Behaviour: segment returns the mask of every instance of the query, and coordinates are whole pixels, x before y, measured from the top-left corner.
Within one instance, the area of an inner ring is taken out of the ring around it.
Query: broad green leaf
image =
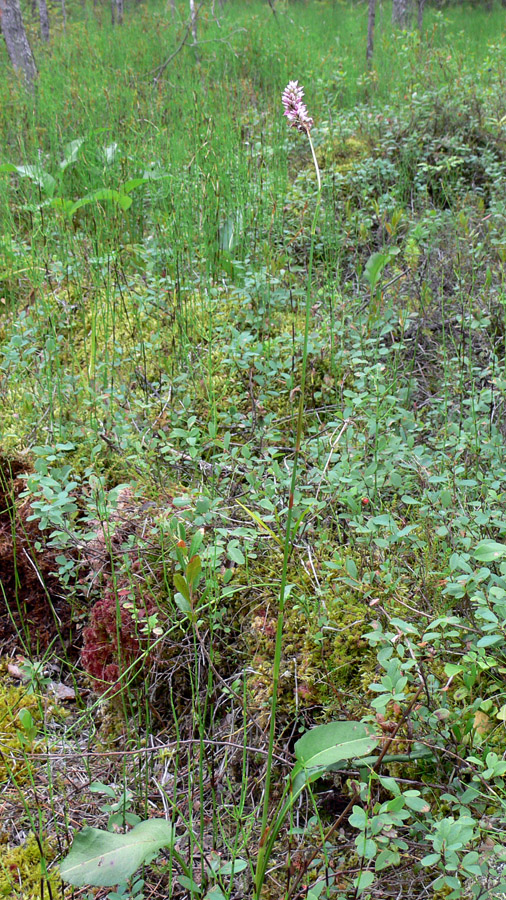
[[[194,617],[194,612],[192,607],[188,600],[180,593],[178,591],[174,596],[174,600],[176,604],[180,611],[191,619]]]
[[[228,216],[224,223],[219,228],[219,246],[221,250],[230,252],[236,244],[243,227],[243,218],[242,211],[238,211]]]
[[[181,886],[185,888],[189,891],[191,895],[195,894],[199,895],[202,893],[202,889],[197,884],[191,877],[184,875],[179,875],[178,880]]]
[[[399,252],[398,248],[390,248],[386,251],[373,253],[369,258],[366,264],[364,272],[364,276],[370,287],[371,291],[375,290],[382,272],[385,267],[391,260]]]
[[[375,881],[375,876],[373,872],[369,870],[360,873],[360,875],[356,878],[354,882],[356,889],[357,896],[359,895],[371,885]]]
[[[129,193],[133,190],[142,185],[147,183],[152,180],[147,178],[141,177],[137,177],[139,178],[134,178],[127,181],[122,185],[122,192]]]
[[[353,808],[352,814],[349,818],[349,823],[351,826],[360,830],[365,830],[367,823],[367,818],[365,810],[361,806],[355,805]]]
[[[383,850],[378,855],[375,861],[375,868],[376,872],[382,871],[382,870],[391,866],[397,866],[400,862],[400,855],[397,851],[387,850]]]
[[[54,208],[61,209],[65,215],[70,216],[72,210],[74,206],[74,201],[62,197],[58,197],[51,200],[50,205]]]
[[[190,547],[189,553],[190,561],[197,554],[201,546],[203,541],[204,535],[203,529],[199,529],[193,536]]]
[[[204,900],[226,900],[226,897],[218,886],[213,886],[206,894]]]
[[[506,544],[502,544],[491,540],[482,540],[477,545],[473,554],[476,559],[482,562],[491,562],[506,556]]]
[[[496,645],[502,643],[504,640],[503,636],[497,634],[495,635],[487,635],[479,639],[476,645],[478,647],[483,647],[483,648]]]
[[[366,756],[378,746],[379,738],[370,734],[367,728],[363,723],[350,721],[341,721],[315,727],[306,733],[295,745],[295,754],[298,762],[296,767],[313,768],[313,767],[324,768],[343,760]]]
[[[247,868],[247,861],[243,859],[238,858],[233,861],[225,862],[219,869],[219,874],[224,875],[236,874],[243,871]]]
[[[230,560],[238,565],[245,565],[245,558],[236,540],[231,540],[227,546],[227,555]]]
[[[371,255],[368,260],[364,272],[364,276],[368,283],[373,292],[381,274],[388,261],[388,259],[385,253],[377,252]]]
[[[447,663],[444,667],[445,674],[449,677],[453,677],[463,672],[464,668],[462,665]]]
[[[102,147],[101,153],[103,160],[106,165],[110,165],[114,163],[119,153],[118,143],[114,142],[110,145]]]
[[[174,585],[179,593],[180,592],[183,596],[188,602],[190,604],[191,597],[190,596],[189,586],[186,578],[179,573],[175,573],[173,577]]]
[[[16,173],[22,177],[27,177],[45,193],[49,196],[53,195],[56,185],[55,179],[48,173],[44,171],[38,166],[27,165],[23,166],[18,166],[8,163],[0,165],[0,173]]]
[[[18,718],[22,727],[28,732],[33,725],[33,718],[29,710],[25,708],[19,709]]]
[[[345,565],[347,573],[355,580],[359,579],[358,578],[358,570],[355,561],[351,558],[347,558]]]
[[[406,804],[408,808],[414,811],[422,813],[430,813],[430,805],[422,797],[414,796],[408,796],[407,791],[404,795]]]
[[[190,896],[197,894],[198,898],[202,892],[202,888],[188,875],[178,875],[178,880],[180,885],[190,892]]]
[[[198,555],[194,555],[188,564],[186,572],[186,578],[188,583],[194,588],[197,584],[202,570],[202,566],[201,559]]]
[[[60,167],[63,171],[77,160],[80,150],[85,140],[86,139],[81,137],[67,143],[64,149],[64,158],[62,162],[60,162]]]
[[[114,799],[116,798],[116,792],[111,786],[99,781],[96,781],[89,785],[89,790],[93,792],[104,793],[110,797]]]
[[[120,206],[123,210],[127,210],[132,205],[132,197],[112,189],[101,188],[83,197],[74,203],[68,212],[69,217],[74,215],[77,210],[92,203],[97,203],[101,201],[111,201]]]
[[[360,836],[357,846],[358,851],[362,857],[368,860],[372,860],[376,855],[377,851],[377,847],[376,843],[373,839],[367,838],[364,842],[362,836]]]
[[[62,879],[77,887],[86,886],[109,887],[129,880],[143,863],[151,861],[158,853],[161,848],[171,846],[175,840],[172,826],[163,819],[151,819],[140,823],[126,834],[117,834],[90,827],[86,827],[76,835],[70,852],[59,868]]]

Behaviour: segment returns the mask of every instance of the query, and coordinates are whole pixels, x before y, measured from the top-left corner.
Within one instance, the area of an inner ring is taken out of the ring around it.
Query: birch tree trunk
[[[196,7],[195,0],[189,0],[190,7],[191,23],[191,30],[193,42],[196,45],[198,40],[197,31],[197,11]]]
[[[368,17],[367,45],[366,54],[367,67],[371,69],[374,43],[374,32],[376,8],[376,0],[369,0]]]
[[[0,0],[0,25],[6,44],[8,53],[13,67],[24,74],[27,84],[32,86],[37,76],[37,70],[31,48],[26,35],[20,9],[19,0]]]
[[[112,25],[119,24],[123,24],[124,16],[124,0],[111,0],[111,19]]]
[[[393,0],[392,13],[392,23],[394,27],[407,28],[410,26],[413,10],[412,0]]]
[[[50,36],[49,22],[49,18],[47,4],[46,0],[37,0],[39,13],[40,24],[41,38],[45,43],[49,42]]]

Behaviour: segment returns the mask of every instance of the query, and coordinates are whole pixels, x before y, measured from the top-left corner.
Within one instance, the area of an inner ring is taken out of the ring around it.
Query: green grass
[[[338,719],[364,720],[395,738],[378,776],[353,764],[314,785],[273,847],[264,897],[298,897],[299,882],[326,884],[319,896],[357,898],[364,873],[375,870],[372,846],[391,854],[369,890],[373,897],[442,894],[487,877],[467,868],[487,835],[499,857],[506,802],[500,760],[504,754],[506,575],[501,548],[505,533],[506,316],[505,312],[506,70],[504,9],[426,9],[424,34],[392,34],[388,3],[379,8],[373,70],[365,68],[366,6],[346,3],[278,4],[276,19],[267,4],[240,2],[202,11],[198,52],[185,44],[155,84],[155,72],[185,36],[185,6],[174,25],[167,7],[154,3],[128,8],[124,27],[112,30],[108,8],[71,7],[66,37],[55,19],[51,45],[42,49],[30,23],[40,74],[35,95],[27,95],[0,58],[0,162],[34,169],[0,174],[0,377],[2,490],[0,576],[9,570],[16,598],[2,597],[24,627],[16,645],[45,671],[33,686],[44,727],[16,750],[11,733],[20,700],[8,715],[10,758],[3,793],[9,817],[6,867],[29,831],[62,857],[82,823],[106,827],[107,816],[90,784],[103,781],[141,818],[163,815],[175,822],[186,862],[207,899],[251,897],[260,832],[276,625],[301,379],[310,229],[318,193],[309,148],[281,117],[280,91],[294,77],[304,83],[323,184],[315,241],[302,447],[294,500],[276,732],[272,808],[279,797],[297,739],[307,728]],[[18,613],[35,591],[38,553],[57,579],[48,649]],[[176,857],[146,869],[146,896],[192,896]],[[462,815],[475,822],[457,854],[422,864],[451,818],[455,841]],[[7,458],[26,469],[17,517],[9,500]],[[74,686],[76,703],[52,717],[50,680]],[[248,863],[232,880],[213,871],[212,852]],[[402,794],[406,818],[393,820],[391,778]],[[70,605],[74,646],[62,634],[62,603]],[[350,798],[368,816],[345,821],[338,819]],[[33,803],[16,774],[29,766]],[[379,836],[366,832],[372,816],[385,816]],[[8,695],[10,682],[38,668],[2,673]],[[34,897],[32,866],[29,891],[10,879],[22,900]],[[315,862],[305,873],[298,851]],[[322,836],[339,821],[338,835]]]

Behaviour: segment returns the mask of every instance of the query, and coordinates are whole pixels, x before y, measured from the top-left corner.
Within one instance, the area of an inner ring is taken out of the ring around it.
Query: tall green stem
[[[279,678],[281,662],[288,563],[293,542],[292,530],[293,508],[299,458],[303,433],[303,426],[310,317],[311,307],[313,259],[316,227],[321,198],[321,178],[312,140],[309,131],[307,131],[317,178],[318,188],[316,205],[312,222],[305,308],[305,320],[301,378],[295,448],[286,523],[283,560],[278,609],[275,647],[273,667],[273,679],[268,750],[265,780],[260,842],[255,877],[255,900],[259,900],[265,875],[266,859],[266,842],[268,835],[268,820],[274,746],[275,742],[276,714]]]

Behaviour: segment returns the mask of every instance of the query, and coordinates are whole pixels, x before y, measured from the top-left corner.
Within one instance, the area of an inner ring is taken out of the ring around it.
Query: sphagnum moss
[[[39,900],[43,896],[49,896],[47,880],[45,873],[47,864],[56,856],[55,850],[46,841],[42,846],[43,857],[41,853],[41,847],[34,834],[30,833],[24,843],[17,846],[8,843],[0,847],[0,896],[13,898],[13,900]],[[49,883],[52,891],[53,897],[60,896],[60,888],[61,882],[57,874],[49,876]]]

